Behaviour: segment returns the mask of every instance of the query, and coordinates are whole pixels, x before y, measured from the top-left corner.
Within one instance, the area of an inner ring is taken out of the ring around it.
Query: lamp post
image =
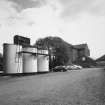
[[[50,47],[48,47],[49,55],[49,69],[51,70],[52,69],[51,62],[51,52],[52,48]]]

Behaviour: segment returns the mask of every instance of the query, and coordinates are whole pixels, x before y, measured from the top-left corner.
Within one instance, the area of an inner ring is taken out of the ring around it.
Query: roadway
[[[72,71],[62,72],[43,74],[30,76],[16,77],[12,77],[8,76],[4,77],[0,77],[0,105],[105,105],[105,71],[101,69],[96,68],[92,68],[90,69],[74,70]]]

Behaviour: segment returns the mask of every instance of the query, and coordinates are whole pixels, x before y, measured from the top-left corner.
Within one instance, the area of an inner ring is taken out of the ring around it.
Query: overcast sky
[[[71,44],[78,44],[87,43],[90,49],[91,57],[96,58],[102,56],[105,52],[105,46],[104,48],[105,42],[105,0],[0,0],[0,52],[2,52],[2,44],[6,42],[9,43],[13,43],[13,36],[16,34],[26,36],[31,38],[32,45],[38,38],[42,38],[46,36],[58,36],[62,38]]]

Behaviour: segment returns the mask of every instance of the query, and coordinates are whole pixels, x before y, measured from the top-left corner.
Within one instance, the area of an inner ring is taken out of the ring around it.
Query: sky
[[[74,45],[78,44],[87,43],[90,50],[90,56],[93,58],[97,58],[105,54],[105,46],[104,48],[105,40],[105,0],[0,0],[0,51],[2,54],[3,47],[3,43],[13,43],[13,36],[16,35],[20,35],[31,38],[31,44],[34,44],[37,39],[46,37],[47,36],[56,36],[60,37],[69,43]]]

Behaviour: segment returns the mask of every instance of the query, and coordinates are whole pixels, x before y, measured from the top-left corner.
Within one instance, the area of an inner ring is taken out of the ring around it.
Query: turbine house
[[[15,39],[14,44],[9,44],[5,43],[3,46],[3,50],[4,62],[4,73],[7,74],[25,73],[29,73],[44,72],[48,72],[49,70],[49,55],[48,50],[38,49],[29,45],[30,43],[29,38],[26,38],[25,40],[27,41],[23,41],[24,39],[26,37],[22,37],[22,40],[20,35],[18,39],[18,36],[16,35]]]

